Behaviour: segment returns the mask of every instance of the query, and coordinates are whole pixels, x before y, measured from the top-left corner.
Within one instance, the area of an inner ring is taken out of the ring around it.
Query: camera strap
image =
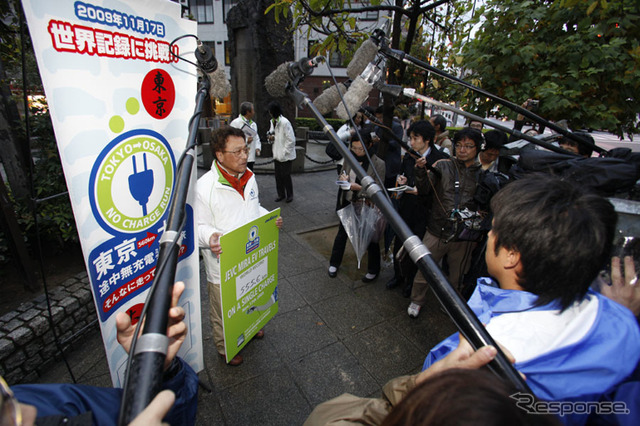
[[[454,214],[458,212],[459,210],[459,205],[461,197],[460,190],[460,182],[458,168],[456,163],[452,160],[453,161],[454,169],[454,180],[455,178],[454,185]]]

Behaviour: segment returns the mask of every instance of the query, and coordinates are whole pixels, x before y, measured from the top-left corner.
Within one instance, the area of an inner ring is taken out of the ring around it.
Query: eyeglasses
[[[12,391],[2,377],[0,377],[0,393],[1,397],[0,420],[0,425],[13,425],[20,426],[22,423],[22,415],[19,403],[14,396]]]
[[[222,151],[225,153],[229,153],[233,155],[237,158],[240,158],[243,153],[246,155],[250,154],[249,153],[249,147],[245,147],[232,151]]]
[[[460,150],[462,149],[469,150],[474,149],[477,147],[474,145],[465,145],[459,144],[455,146],[455,148]]]

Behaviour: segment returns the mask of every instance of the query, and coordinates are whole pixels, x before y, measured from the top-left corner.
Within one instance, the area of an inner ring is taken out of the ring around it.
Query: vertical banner
[[[280,209],[276,209],[251,222],[221,236],[220,242],[223,253],[220,258],[222,314],[226,357],[230,361],[278,311],[277,281],[278,265],[278,251],[279,231],[275,223],[280,214]]]
[[[45,91],[93,294],[112,379],[115,386],[120,386],[124,379],[126,354],[116,340],[115,313],[126,312],[137,323],[155,271],[159,248],[176,179],[176,162],[186,145],[189,120],[194,111],[197,79],[195,66],[176,59],[170,52],[194,61],[195,40],[187,37],[172,45],[174,39],[187,34],[196,34],[196,23],[181,18],[181,6],[168,0],[98,0],[87,2],[68,0],[22,0],[23,6]],[[194,169],[186,210],[186,221],[175,280],[185,281],[186,289],[179,303],[185,310],[190,333],[178,354],[199,372],[203,368],[200,305],[198,252],[195,248],[194,215],[196,173]]]

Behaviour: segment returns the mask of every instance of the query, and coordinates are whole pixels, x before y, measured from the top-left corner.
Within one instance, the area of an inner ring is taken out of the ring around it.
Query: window
[[[229,45],[228,41],[224,41],[224,61],[225,65],[230,66],[230,56]]]
[[[377,21],[378,19],[378,11],[367,11],[367,12],[360,14],[359,18],[362,20],[367,21]],[[369,1],[363,1],[361,6],[369,6],[371,5]]]
[[[202,43],[210,48],[215,59],[215,50],[216,50],[215,46],[215,42],[211,41],[202,41]]]
[[[191,15],[193,15],[198,23],[214,23],[213,0],[189,0],[189,8]]]
[[[238,0],[222,0],[223,4],[223,19],[226,24],[227,15],[230,9],[238,3]]]
[[[338,68],[344,67],[344,59],[342,53],[337,51],[333,51],[335,52],[329,52],[328,57],[328,61],[330,66],[335,68],[336,67],[340,67]]]
[[[378,19],[378,12],[380,11],[367,11],[361,19],[363,20],[370,21],[377,21]]]

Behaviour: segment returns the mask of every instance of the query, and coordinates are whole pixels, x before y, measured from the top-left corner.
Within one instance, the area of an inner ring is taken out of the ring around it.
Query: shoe
[[[264,338],[265,333],[263,329],[261,329],[261,330],[257,332],[255,336],[257,339],[261,339]]]
[[[421,306],[411,302],[407,310],[408,315],[413,318],[417,318],[421,309]]]
[[[396,277],[392,277],[386,284],[386,288],[388,289],[392,289],[397,287],[402,284],[403,280],[401,279],[397,279]]]
[[[367,283],[374,281],[377,278],[378,274],[367,273],[363,278],[362,276],[362,282]]]
[[[226,363],[230,366],[238,366],[243,363],[243,358],[241,354],[238,354],[230,361]],[[224,354],[220,354],[220,356],[226,360],[226,356]]]
[[[337,276],[337,272],[338,268],[333,266],[330,266],[328,270],[328,274],[331,278],[335,278]]]
[[[406,298],[409,298],[411,295],[412,289],[412,285],[410,284],[406,285],[405,285],[402,290],[402,296]]]
[[[285,199],[285,197],[280,197],[280,196],[278,197],[273,201],[278,202],[279,202]]]
[[[293,196],[288,197],[286,199],[286,203],[289,203],[293,201]]]

